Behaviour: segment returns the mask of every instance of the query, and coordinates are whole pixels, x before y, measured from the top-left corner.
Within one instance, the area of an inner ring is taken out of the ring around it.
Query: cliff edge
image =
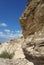
[[[34,63],[34,65],[44,65],[44,0],[28,0],[28,3],[23,14],[22,15],[20,19],[20,23],[22,28],[24,37],[25,39],[23,44],[22,45],[23,50],[25,55],[28,60]]]
[[[23,31],[23,34],[25,38],[31,34],[33,34],[38,31],[41,30],[44,25],[44,0],[28,0],[28,3],[23,14],[22,15],[20,19],[20,23]]]

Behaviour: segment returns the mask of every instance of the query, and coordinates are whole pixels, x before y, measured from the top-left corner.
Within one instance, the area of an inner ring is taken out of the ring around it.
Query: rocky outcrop
[[[9,53],[14,53],[13,57],[11,58],[13,59],[9,59],[5,58],[7,59],[1,58],[0,59],[0,65],[34,65],[34,64],[26,59],[23,51],[22,47],[21,47],[24,41],[24,38],[20,38],[18,39],[9,41],[9,42],[4,43],[0,45],[0,54],[4,52],[2,51],[7,51]]]
[[[18,58],[25,58],[23,51],[21,47],[22,44],[24,40],[24,38],[20,38],[18,39],[9,41],[9,42],[4,43],[0,45],[0,54],[6,51],[9,53],[14,53],[13,59]]]
[[[34,65],[34,64],[26,59],[23,51],[22,47],[21,47],[24,41],[24,38],[20,38],[18,39],[9,41],[9,42],[4,43],[0,45],[0,55],[3,51],[7,51],[9,53],[14,53],[13,57],[11,58],[13,59],[9,59],[5,58],[7,59],[1,58],[0,59],[0,65]]]
[[[23,58],[21,59],[0,59],[0,65],[35,65],[31,62],[30,62],[27,60]]]
[[[26,38],[28,35],[33,34],[35,33],[33,32],[36,32],[40,30],[40,28],[41,30],[44,25],[44,0],[28,0],[28,3],[24,12],[22,15],[21,19],[20,17],[20,22],[23,32],[24,37]]]
[[[24,12],[21,18],[20,17],[20,22],[23,32],[23,33],[25,40],[23,45],[22,46],[24,53],[26,57],[29,61],[31,61],[36,65],[44,65],[44,0],[28,0],[28,3]]]
[[[29,61],[32,61],[35,65],[44,65],[44,28],[41,31],[38,32],[35,32],[35,34],[33,36],[31,35],[31,37],[30,36],[26,38],[24,44],[22,45],[23,50],[26,57]],[[31,38],[31,39],[30,38]],[[30,39],[30,40],[29,39]]]

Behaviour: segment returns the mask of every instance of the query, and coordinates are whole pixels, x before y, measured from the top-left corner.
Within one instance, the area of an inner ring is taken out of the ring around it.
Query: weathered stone
[[[26,5],[26,8],[21,18],[20,17],[20,22],[23,32],[24,37],[26,38],[28,35],[33,34],[35,33],[33,32],[39,31],[41,28],[42,30],[42,28],[44,25],[44,0],[28,0],[29,3],[27,7]]]
[[[24,12],[21,18],[20,17],[20,22],[23,32],[23,33],[25,40],[23,45],[22,46],[24,53],[27,59],[33,62],[34,62],[35,65],[44,65],[44,0],[28,0],[28,3]]]
[[[26,57],[29,61],[31,61],[36,65],[44,65],[44,26],[43,29],[41,31],[37,32],[33,35],[32,35],[25,39],[25,41],[23,45],[22,46],[24,53]]]
[[[27,60],[23,58],[22,59],[18,58],[20,59],[1,59],[0,57],[0,65],[35,65],[31,62],[30,62]]]
[[[13,59],[16,58],[25,58],[25,56],[21,47],[22,44],[24,40],[24,38],[20,38],[18,39],[9,41],[7,44],[7,42],[0,45],[0,54],[4,52],[5,51],[6,51],[11,54],[12,53],[14,53],[13,58]]]

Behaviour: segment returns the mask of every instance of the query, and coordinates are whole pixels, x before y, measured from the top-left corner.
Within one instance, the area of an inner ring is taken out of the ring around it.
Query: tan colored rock
[[[24,53],[27,59],[33,62],[34,62],[35,65],[44,65],[44,0],[28,0],[28,3],[23,14],[22,15],[21,19],[20,17],[20,22],[23,32],[23,33],[25,40],[23,45],[22,46]]]
[[[0,57],[0,65],[35,65],[33,63],[28,61],[28,60],[24,58],[20,59],[21,58],[17,59],[1,59]]]
[[[8,43],[6,42],[0,45],[0,54],[5,51],[7,51],[9,53],[14,53],[13,59],[18,58],[25,58],[25,56],[21,47],[22,44],[24,40],[24,38],[20,38],[18,39],[9,41]]]
[[[24,37],[26,38],[28,35],[33,34],[35,33],[33,32],[36,32],[40,30],[40,28],[41,30],[44,25],[44,0],[28,0],[29,3],[28,4],[26,7],[26,8],[21,18],[20,17],[20,22],[23,32]]]
[[[33,36],[31,35],[31,37],[30,36],[26,38],[24,44],[22,44],[22,48],[23,48],[24,53],[27,59],[35,64],[35,65],[44,65],[44,26],[41,31],[38,32],[35,32]],[[31,38],[31,39],[30,39]]]

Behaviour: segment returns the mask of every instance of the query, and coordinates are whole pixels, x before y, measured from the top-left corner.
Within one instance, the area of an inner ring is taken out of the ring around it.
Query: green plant
[[[8,53],[7,51],[3,51],[0,55],[0,58],[7,58],[11,59],[13,57],[14,53]]]

